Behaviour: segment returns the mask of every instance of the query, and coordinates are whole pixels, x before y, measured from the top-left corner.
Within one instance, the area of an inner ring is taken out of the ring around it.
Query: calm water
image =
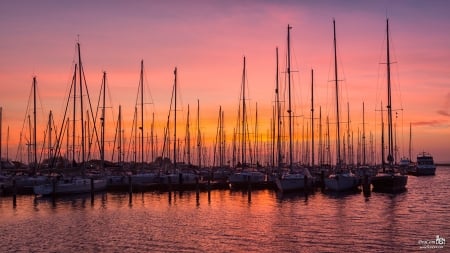
[[[56,199],[56,203],[49,199],[35,198],[31,196],[19,196],[15,208],[10,197],[0,197],[0,252],[153,252],[157,251],[170,252],[315,252],[319,251],[334,252],[401,252],[421,250],[419,240],[432,241],[438,235],[448,242],[441,251],[450,252],[450,168],[438,167],[436,177],[409,177],[408,191],[397,195],[372,193],[370,197],[364,197],[362,193],[333,195],[317,192],[306,198],[303,194],[280,196],[269,190],[252,192],[250,202],[247,193],[226,191],[212,191],[208,200],[208,193],[201,192],[197,201],[195,192],[178,194],[157,193],[134,194],[130,204],[128,194],[107,193],[96,195],[92,204],[90,195]]]

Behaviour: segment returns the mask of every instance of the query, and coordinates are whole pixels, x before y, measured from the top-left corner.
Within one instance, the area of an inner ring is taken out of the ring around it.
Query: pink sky
[[[310,108],[310,69],[315,70],[315,108],[322,106],[323,115],[329,114],[333,122],[334,114],[333,72],[332,18],[336,18],[339,65],[342,92],[341,99],[344,106],[349,102],[351,109],[352,130],[362,126],[362,102],[366,108],[367,134],[371,129],[378,136],[375,123],[381,123],[375,113],[381,102],[386,103],[386,90],[385,65],[378,64],[385,61],[385,19],[389,16],[392,43],[393,69],[393,108],[404,108],[397,121],[404,138],[399,142],[400,156],[407,153],[409,122],[413,123],[413,156],[422,151],[431,152],[437,161],[450,161],[449,147],[450,133],[450,25],[450,4],[446,1],[378,1],[374,2],[348,1],[288,1],[281,3],[275,1],[115,1],[1,1],[0,6],[0,29],[2,36],[0,43],[0,105],[3,109],[3,148],[6,141],[6,127],[10,127],[10,138],[17,140],[24,118],[33,75],[37,76],[42,105],[39,122],[44,130],[48,111],[53,109],[57,122],[61,121],[66,92],[70,83],[76,51],[75,44],[79,35],[85,72],[92,99],[96,102],[101,83],[102,71],[106,71],[115,114],[121,104],[127,121],[131,121],[138,86],[140,61],[144,59],[146,83],[154,102],[147,111],[154,110],[160,125],[165,123],[168,111],[173,80],[173,69],[177,66],[183,115],[187,113],[187,104],[191,107],[191,124],[195,125],[196,103],[200,99],[202,128],[210,139],[214,139],[219,106],[223,106],[229,137],[236,122],[242,67],[242,57],[246,56],[251,115],[255,113],[254,103],[258,103],[262,135],[268,131],[275,84],[275,47],[279,46],[281,69],[284,65],[287,24],[293,25],[292,42],[294,75],[296,114],[308,115]],[[10,158],[15,156],[18,144],[11,141],[9,150]],[[186,120],[181,119],[180,128]]]

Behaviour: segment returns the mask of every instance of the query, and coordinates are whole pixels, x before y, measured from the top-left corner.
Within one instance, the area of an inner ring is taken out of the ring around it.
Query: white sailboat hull
[[[287,192],[292,191],[303,190],[312,186],[312,182],[311,178],[307,177],[305,182],[305,175],[303,174],[287,174],[282,176],[282,177],[275,180],[278,190],[282,192]]]
[[[229,179],[229,183],[231,188],[238,188],[246,186],[248,186],[248,184],[257,184],[264,183],[265,181],[265,176],[263,173],[256,171],[244,171],[242,172],[238,172],[231,175],[230,175]]]
[[[87,193],[93,191],[98,191],[105,190],[107,185],[107,180],[103,179],[98,179],[94,180],[91,186],[91,179],[76,179],[69,182],[58,181],[53,184],[48,184],[40,185],[33,187],[34,193],[37,195],[49,195],[53,194],[58,195],[65,195],[72,194]]]
[[[353,174],[345,173],[347,174],[339,174],[333,175],[327,178],[325,178],[325,185],[327,189],[334,191],[345,191],[357,188],[360,182],[360,180]]]

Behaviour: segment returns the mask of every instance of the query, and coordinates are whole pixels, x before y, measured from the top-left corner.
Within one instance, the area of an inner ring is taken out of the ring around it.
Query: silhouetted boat
[[[240,130],[241,159],[240,166],[236,166],[236,171],[229,176],[229,182],[230,188],[234,188],[234,189],[243,187],[249,184],[260,184],[265,182],[265,175],[261,172],[257,170],[251,165],[246,163],[246,153],[248,133],[247,132],[247,114],[245,93],[246,89],[245,87],[246,81],[246,59],[244,56],[243,61],[243,69],[241,91],[241,99],[242,103],[239,107],[239,111],[242,117],[238,120],[240,124]]]
[[[390,67],[389,40],[389,23],[387,18],[386,24],[387,42],[387,80],[388,102],[387,108],[388,114],[388,154],[387,158],[388,162],[388,169],[387,171],[384,165],[384,157],[383,160],[383,173],[379,173],[375,176],[371,178],[371,182],[373,186],[373,191],[384,192],[397,192],[405,190],[407,182],[408,177],[395,171],[394,164],[394,159],[393,155],[394,153],[392,121],[392,107],[391,90]]]
[[[343,167],[342,161],[340,153],[340,124],[339,113],[340,115],[339,106],[339,97],[337,64],[336,35],[335,22],[333,19],[334,43],[334,48],[335,82],[336,101],[337,133],[337,137],[336,139],[337,145],[336,149],[337,155],[336,167],[332,174],[331,174],[326,178],[324,180],[325,185],[328,190],[337,191],[345,191],[353,189],[359,186],[360,181],[356,175],[352,173],[349,169]]]
[[[302,190],[309,187],[313,185],[312,181],[312,177],[307,167],[301,167],[294,169],[293,160],[293,123],[292,119],[291,96],[291,69],[290,62],[291,64],[290,49],[290,30],[293,28],[288,24],[287,31],[287,65],[288,94],[288,106],[289,138],[289,170],[282,173],[275,180],[275,182],[279,191],[284,192]],[[280,117],[282,115],[278,115],[278,122],[281,120]],[[278,155],[278,159],[280,160],[281,155]],[[277,84],[276,92],[278,92],[278,86]]]
[[[64,195],[73,194],[88,193],[92,191],[102,191],[106,189],[107,185],[107,180],[103,179],[74,178],[70,180],[62,180],[54,181],[50,183],[42,185],[38,185],[33,187],[34,193],[36,195],[40,195],[44,196],[49,195]]]

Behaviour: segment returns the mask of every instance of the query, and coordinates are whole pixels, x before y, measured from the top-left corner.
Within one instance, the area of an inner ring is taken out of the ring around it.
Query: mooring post
[[[128,176],[128,180],[129,190],[128,188],[129,194],[129,202],[131,205],[132,201],[132,190],[133,192],[132,185],[132,180],[131,175]]]
[[[252,192],[251,183],[251,176],[249,176],[251,175],[247,176],[248,190],[247,189],[248,195],[248,202],[251,202],[251,190]]]
[[[309,191],[308,186],[308,179],[307,175],[304,175],[304,188],[305,194],[308,194],[308,189]]]
[[[16,207],[16,200],[17,190],[16,179],[13,179],[12,184],[13,182],[13,206]]]
[[[91,188],[90,186],[91,196],[91,204],[95,203],[94,202],[94,191],[95,193],[94,184],[94,180],[91,176],[90,180],[90,184]]]

